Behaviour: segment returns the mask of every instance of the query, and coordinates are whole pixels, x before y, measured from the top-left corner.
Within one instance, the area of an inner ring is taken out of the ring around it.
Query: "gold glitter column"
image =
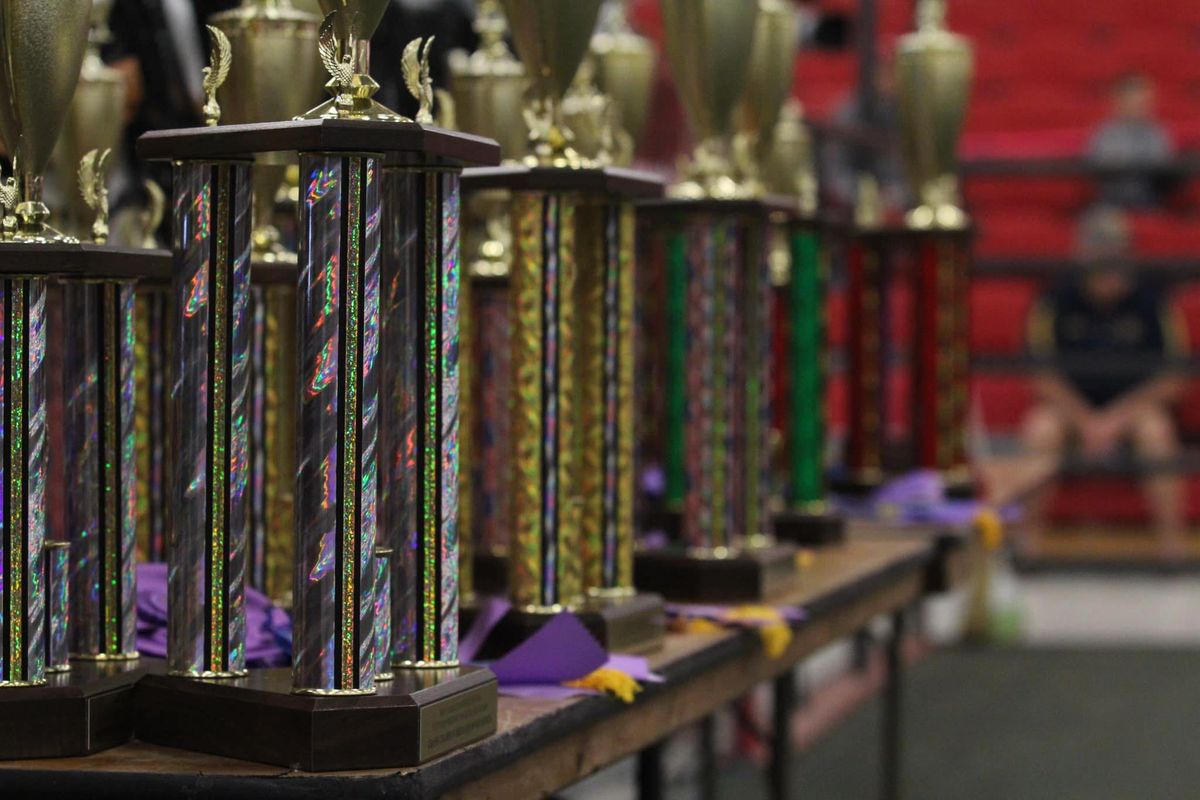
[[[513,220],[516,244],[512,272],[513,300],[513,385],[512,433],[515,451],[511,561],[511,592],[513,603],[522,608],[549,608],[574,604],[582,598],[583,588],[580,497],[573,493],[574,466],[578,451],[578,426],[574,420],[577,384],[571,370],[576,356],[576,269],[575,224],[577,199],[572,196],[518,191],[513,197]]]

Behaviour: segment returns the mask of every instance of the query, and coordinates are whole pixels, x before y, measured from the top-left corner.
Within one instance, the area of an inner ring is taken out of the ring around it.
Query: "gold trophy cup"
[[[70,240],[45,224],[50,214],[42,199],[43,174],[61,131],[78,82],[86,48],[92,9],[92,0],[5,0],[0,5],[0,45],[4,52],[0,69],[0,134],[13,160],[17,203],[15,209],[17,229],[14,236],[16,241],[50,243]]]
[[[504,159],[519,160],[527,150],[528,134],[523,115],[524,97],[529,83],[523,66],[513,55],[505,42],[508,31],[508,25],[498,0],[482,0],[479,4],[474,26],[480,38],[480,49],[469,55],[460,50],[450,55],[451,89],[457,116],[457,126],[462,130],[495,139],[499,141]]]
[[[67,205],[67,231],[77,235],[84,235],[90,227],[90,212],[79,189],[77,168],[84,156],[92,150],[120,152],[121,137],[124,130],[125,83],[120,72],[104,63],[99,49],[112,39],[107,23],[114,0],[94,0],[87,48],[82,65],[80,77],[64,126],[63,133],[54,154],[53,167]]]
[[[218,95],[224,123],[239,124],[289,120],[309,108],[319,92],[321,65],[315,48],[320,18],[292,6],[291,0],[245,0],[239,8],[212,16],[211,23],[225,33],[230,43],[234,68]],[[279,232],[272,223],[276,198],[293,158],[277,153],[256,162],[254,193],[254,230],[252,234],[255,261],[295,263],[296,256],[282,248]]]
[[[737,112],[738,135],[735,141],[736,160],[752,189],[760,192],[765,190],[763,163],[769,154],[782,107],[791,93],[799,31],[799,18],[793,8],[782,0],[760,0],[748,78]]]
[[[946,0],[921,0],[917,7],[917,31],[901,38],[897,44],[896,63],[902,150],[911,181],[917,194],[918,204],[907,216],[910,227],[919,228],[961,229],[967,224],[967,216],[961,207],[956,172],[956,151],[964,120],[973,68],[972,48],[965,38],[952,33],[945,29]]]
[[[626,0],[609,0],[602,11],[600,28],[591,41],[591,54],[595,72],[595,82],[599,90],[615,105],[620,126],[615,156],[618,164],[627,165],[632,162],[634,153],[646,127],[657,62],[657,51],[649,40],[637,34],[630,28],[626,14]]]
[[[695,198],[735,198],[747,195],[745,188],[735,176],[730,157],[730,139],[734,109],[745,88],[758,14],[758,5],[726,0],[661,0],[666,50],[672,73],[697,148],[685,171],[685,181],[671,189],[676,196]]]
[[[525,108],[525,117],[530,129],[530,141],[533,153],[529,160],[532,165],[567,167],[581,167],[579,155],[571,145],[573,135],[563,120],[562,102],[587,51],[598,17],[601,0],[502,0],[511,26],[518,56],[526,67],[531,81],[532,96]]]

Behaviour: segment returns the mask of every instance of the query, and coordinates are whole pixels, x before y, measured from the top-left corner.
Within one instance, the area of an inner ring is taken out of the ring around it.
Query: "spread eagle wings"
[[[226,35],[219,29],[211,25],[206,25],[212,40],[212,50],[210,56],[210,65],[204,69],[203,89],[208,96],[214,94],[218,88],[222,86],[228,77],[232,60],[230,43]]]
[[[78,174],[80,190],[85,201],[89,208],[96,209],[99,205],[102,199],[104,175],[111,149],[106,149],[102,153],[94,148],[82,158],[79,167]]]
[[[320,27],[318,38],[318,47],[322,63],[332,78],[341,86],[348,86],[352,81],[354,73],[348,59],[344,61],[339,59],[337,53],[338,47],[335,31],[335,24],[338,11],[335,10],[326,16]]]
[[[409,42],[405,47],[402,54],[402,74],[407,89],[414,98],[420,99],[422,87],[421,49],[422,39],[416,38]]]

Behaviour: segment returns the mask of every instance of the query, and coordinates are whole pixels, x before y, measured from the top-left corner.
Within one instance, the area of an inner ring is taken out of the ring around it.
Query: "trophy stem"
[[[333,153],[301,153],[300,166],[302,180],[300,269],[297,302],[301,401],[298,436],[296,507],[297,537],[293,591],[295,623],[292,691],[305,694],[373,694],[375,690],[375,565],[377,469],[379,310],[381,231],[380,156]]]
[[[73,343],[65,353],[64,376],[67,424],[67,477],[71,483],[67,505],[67,528],[71,546],[71,651],[74,656],[97,659],[136,658],[134,561],[136,538],[136,499],[134,449],[133,333],[134,291],[132,282],[89,283],[74,281],[65,284],[65,341]]]
[[[46,587],[42,579],[46,523],[45,512],[46,459],[45,455],[46,373],[44,369],[46,281],[42,279],[0,279],[0,327],[6,344],[0,370],[0,416],[3,420],[0,441],[7,467],[0,474],[4,510],[0,536],[0,577],[4,582],[9,604],[3,611],[2,628],[4,647],[0,649],[0,687],[45,684],[46,651],[45,628]]]
[[[458,463],[459,419],[459,236],[460,176],[455,172],[388,170],[384,172],[386,240],[390,243],[384,258],[382,409],[383,484],[381,517],[383,529],[394,539],[386,544],[405,557],[393,559],[393,662],[397,667],[418,666],[437,667],[457,664],[460,549]]]
[[[173,278],[173,336],[171,347],[174,365],[173,496],[167,551],[169,604],[167,669],[173,674],[188,677],[233,677],[245,674],[245,581],[247,525],[247,417],[250,283],[250,201],[251,167],[249,163],[184,161],[174,167],[176,268]]]

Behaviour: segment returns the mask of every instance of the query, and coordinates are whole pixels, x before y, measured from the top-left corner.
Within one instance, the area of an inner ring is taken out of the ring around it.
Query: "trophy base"
[[[661,647],[665,637],[665,610],[662,598],[654,594],[630,593],[624,595],[607,597],[599,596],[591,597],[571,610],[607,652],[634,653],[653,652]],[[499,622],[482,647],[479,656],[485,660],[499,658],[521,644],[557,615],[561,610],[535,610],[513,609]]]
[[[844,541],[846,536],[845,521],[841,516],[830,512],[783,512],[774,516],[774,535],[781,541],[801,547],[815,548],[838,544]]]
[[[638,552],[635,557],[635,583],[639,589],[658,593],[670,601],[689,603],[753,603],[765,601],[791,588],[796,571],[795,546],[775,543],[756,547],[743,547],[707,552],[675,548],[665,548]]]
[[[49,673],[45,684],[28,687],[0,688],[0,760],[87,756],[131,741],[134,734],[134,685],[147,673],[162,673],[165,663],[154,659],[142,658],[137,660],[73,661],[69,671]]]
[[[197,680],[155,675],[144,678],[135,691],[134,714],[137,739],[155,744],[313,772],[359,769],[412,767],[495,733],[497,722],[497,681],[489,670],[472,667],[440,669],[395,669],[393,681],[377,684],[374,695],[314,695],[294,693],[289,668],[251,670],[246,678],[220,681]]]
[[[863,498],[873,493],[883,485],[884,479],[882,473],[873,472],[867,473],[841,476],[831,479],[830,488],[834,493],[849,496],[855,498]]]

